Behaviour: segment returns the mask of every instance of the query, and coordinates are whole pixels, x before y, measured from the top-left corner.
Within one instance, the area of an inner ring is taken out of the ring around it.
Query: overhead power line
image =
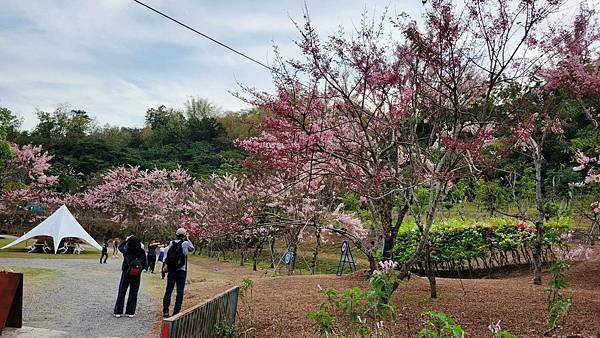
[[[273,69],[267,65],[239,51],[201,32],[174,18],[142,2],[137,0],[132,0],[137,3],[158,14],[186,28],[217,44],[245,58],[273,72]]]

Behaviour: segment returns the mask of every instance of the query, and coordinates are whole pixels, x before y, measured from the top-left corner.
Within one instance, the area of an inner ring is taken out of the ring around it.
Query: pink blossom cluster
[[[189,201],[194,197],[195,191],[201,187],[200,181],[194,180],[184,169],[166,170],[156,169],[151,171],[143,170],[136,166],[113,168],[103,175],[101,183],[85,191],[81,196],[82,204],[89,209],[102,211],[111,215],[113,221],[125,224],[129,222],[137,222],[151,226],[162,224],[179,225],[182,216],[188,213],[190,209]]]
[[[490,324],[488,327],[488,330],[494,335],[499,333],[502,331],[501,324],[501,320],[497,320],[499,321],[494,324]]]
[[[575,159],[578,164],[579,165],[573,168],[574,171],[585,171],[585,176],[583,181],[575,184],[577,186],[583,186],[587,184],[596,183],[600,183],[600,173],[597,172],[598,168],[600,165],[600,156],[596,157],[592,157],[588,156],[583,152],[577,149]],[[600,201],[595,201],[589,205],[595,214],[600,214]]]
[[[565,87],[569,89],[576,95],[580,97],[590,93],[600,93],[600,60],[597,53],[597,43],[600,38],[600,27],[595,19],[595,10],[582,5],[580,11],[575,17],[572,27],[560,27],[556,28],[540,42],[540,47],[543,52],[555,56],[550,59],[552,66],[542,70],[541,75],[545,79],[547,88]]]
[[[0,210],[6,210],[9,206],[16,207],[22,206],[23,202],[39,202],[49,195],[47,190],[58,182],[58,176],[50,176],[45,173],[52,167],[50,163],[52,156],[40,146],[28,145],[20,146],[16,144],[10,144],[15,156],[7,162],[0,172],[0,187],[4,190],[0,196]]]
[[[222,175],[224,176],[213,175],[203,188],[199,190],[193,199],[188,203],[198,228],[203,230],[195,232],[195,235],[201,238],[208,238],[222,236],[230,234],[241,233],[250,228],[254,220],[253,218],[257,209],[253,208],[256,202],[255,195],[244,177],[239,178],[231,175]]]
[[[583,182],[584,184],[600,182],[600,173],[596,173],[595,170],[600,166],[600,162],[598,157],[588,157],[586,154],[579,150],[576,150],[576,160],[579,165],[573,168],[574,171],[585,171],[586,175]]]
[[[575,248],[570,249],[569,251],[564,254],[565,258],[571,260],[588,260],[593,257],[594,251],[593,249],[582,244],[578,244]]]

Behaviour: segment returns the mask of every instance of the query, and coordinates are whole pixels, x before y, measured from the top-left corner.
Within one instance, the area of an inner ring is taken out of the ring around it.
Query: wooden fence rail
[[[239,289],[238,285],[224,292],[203,303],[186,310],[174,316],[163,319],[162,323],[161,334],[161,338],[190,338],[195,337],[204,338],[217,337],[215,330],[217,324],[222,321],[226,321],[233,325],[235,322]]]

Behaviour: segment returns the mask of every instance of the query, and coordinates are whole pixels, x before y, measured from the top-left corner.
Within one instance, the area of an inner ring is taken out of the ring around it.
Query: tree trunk
[[[535,222],[536,234],[533,257],[534,263],[534,272],[533,283],[537,285],[542,285],[542,249],[544,234],[544,222],[545,218],[544,211],[544,201],[542,191],[542,162],[543,158],[540,150],[537,150],[534,155],[535,176],[536,184],[536,201],[537,217]]]
[[[428,279],[430,284],[430,292],[431,298],[437,298],[437,289],[435,276],[435,272],[432,266],[430,247],[429,243],[427,243],[425,249],[426,264],[427,276]]]
[[[270,239],[270,249],[271,263],[270,268],[274,268],[275,264],[275,254],[274,252],[275,238],[273,235]]]
[[[397,237],[399,229],[402,224],[403,220],[408,212],[413,198],[406,197],[406,203],[398,213],[397,217],[394,223],[390,228],[390,231],[386,233],[385,238],[383,257],[385,259],[389,259],[394,260],[394,256],[395,240]],[[391,212],[390,214],[390,223],[391,221]]]
[[[292,275],[295,269],[297,254],[297,249],[299,233],[300,229],[293,229],[290,234],[290,242],[289,242],[292,246],[288,245],[288,249],[291,249],[292,255],[291,261],[289,265],[288,266],[288,275]]]
[[[316,272],[317,262],[321,241],[321,229],[316,227],[315,231],[316,241],[316,246],[313,255],[311,263],[311,274],[315,274]]]
[[[240,247],[240,266],[244,266],[246,250],[243,246],[241,249]]]
[[[266,239],[261,239],[254,251],[253,258],[253,271],[257,271],[257,260],[259,256],[262,252],[262,249],[264,245],[264,243]]]
[[[368,254],[367,257],[369,264],[369,268],[371,272],[375,271],[377,268],[377,263],[375,259],[375,256],[371,254]]]
[[[392,213],[393,207],[391,203],[387,201],[382,202],[379,209],[380,213],[380,219],[382,223],[383,234],[384,244],[384,251],[382,256],[384,260],[393,259],[393,250],[395,234],[393,232],[397,233],[397,228],[394,232],[394,226],[392,224]],[[374,248],[375,254],[381,248],[377,247],[379,248]]]
[[[594,221],[590,230],[589,235],[590,244],[593,246],[595,245],[595,241],[599,231],[598,232],[600,225],[600,213],[595,213],[594,217]]]

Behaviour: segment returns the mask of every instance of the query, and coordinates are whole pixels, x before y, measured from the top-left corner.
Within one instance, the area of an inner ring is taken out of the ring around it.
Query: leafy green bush
[[[501,218],[492,218],[487,220],[478,222],[453,219],[437,224],[432,227],[429,237],[432,262],[436,264],[446,264],[446,268],[453,266],[463,266],[467,261],[471,270],[471,262],[479,264],[480,260],[486,267],[510,264],[508,252],[513,262],[523,259],[527,262],[531,260],[531,251],[535,238],[535,230],[533,226],[524,222],[517,222],[511,219]],[[400,230],[396,241],[395,252],[395,259],[401,263],[407,261],[415,252],[419,239],[419,233],[417,227],[412,224],[407,224]],[[549,250],[561,244],[561,236],[568,228],[570,224],[568,219],[560,217],[547,222],[545,231],[544,246]]]
[[[572,295],[565,295],[562,290],[568,288],[568,284],[565,273],[569,270],[570,266],[569,261],[562,259],[558,259],[551,265],[550,270],[552,277],[550,284],[550,288],[547,290],[549,293],[549,315],[548,322],[549,332],[556,328],[559,317],[566,318],[567,315],[572,304]]]
[[[424,338],[461,338],[465,337],[465,333],[461,326],[454,321],[450,316],[442,312],[429,311],[424,314],[430,317],[424,324],[424,326],[419,333],[419,337]]]
[[[320,293],[326,296],[326,300],[321,303],[318,310],[310,310],[308,316],[314,321],[315,332],[322,336],[392,337],[385,322],[390,323],[396,319],[396,306],[389,303],[393,290],[400,282],[397,278],[396,273],[393,269],[398,265],[391,261],[381,262],[378,270],[369,279],[371,287],[365,291],[357,287],[347,289],[340,291],[333,288],[320,289]]]
[[[215,332],[218,337],[227,338],[234,338],[238,336],[237,334],[235,325],[226,320],[220,320],[215,327]]]

